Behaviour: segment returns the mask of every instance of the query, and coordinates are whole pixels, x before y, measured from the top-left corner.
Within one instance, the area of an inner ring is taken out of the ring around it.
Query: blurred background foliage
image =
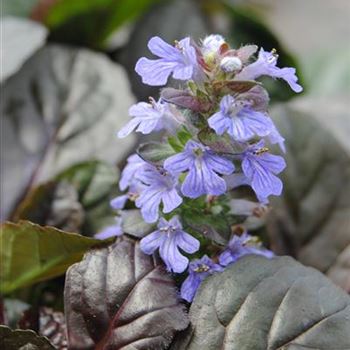
[[[245,43],[254,43],[268,50],[276,48],[280,56],[280,66],[295,66],[304,91],[297,99],[283,81],[265,81],[273,102],[272,113],[287,141],[288,171],[284,174],[286,187],[285,195],[275,203],[278,208],[271,216],[268,227],[271,246],[277,253],[293,255],[304,263],[318,268],[350,292],[350,186],[350,127],[349,118],[350,54],[348,25],[350,6],[347,0],[328,1],[246,0],[4,0],[2,6],[3,49],[5,53],[2,76],[2,148],[1,152],[2,184],[2,220],[28,220],[41,225],[49,225],[70,232],[91,236],[113,221],[113,214],[109,208],[109,201],[117,192],[118,169],[124,164],[126,156],[136,147],[137,139],[133,136],[121,141],[116,138],[115,133],[128,119],[128,107],[135,101],[158,95],[160,89],[143,85],[134,70],[137,58],[148,55],[147,41],[156,34],[169,42],[187,36],[199,39],[210,33],[222,33],[232,45],[239,46]],[[6,304],[14,311],[13,298],[20,300],[19,309],[23,311],[23,302],[34,305],[41,304],[62,307],[62,279],[60,278],[38,283],[35,278],[7,294]],[[11,243],[1,257],[8,265],[3,277],[11,284],[16,275],[33,273],[36,267],[21,260],[27,247],[16,247]],[[40,282],[62,273],[62,265],[58,264],[55,271],[41,271]],[[32,235],[39,237],[37,228],[27,228]],[[16,255],[17,261],[14,266],[9,261]],[[58,256],[68,252],[55,251]],[[4,228],[7,233],[15,227]],[[92,241],[82,245],[92,246]],[[2,240],[8,239],[4,232]]]

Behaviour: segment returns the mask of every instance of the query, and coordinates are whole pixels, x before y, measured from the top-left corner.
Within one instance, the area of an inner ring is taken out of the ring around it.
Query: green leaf
[[[128,121],[128,109],[134,102],[124,70],[101,54],[59,46],[50,46],[41,50],[28,60],[17,74],[9,79],[3,87],[1,110],[1,123],[6,132],[3,136],[4,155],[1,159],[1,176],[3,180],[2,218],[7,218],[29,189],[52,178],[69,167],[79,163],[94,159],[114,164],[123,159],[133,145],[135,138],[129,137],[121,141],[114,134]],[[23,172],[23,164],[27,165]]]
[[[9,17],[1,18],[1,27],[3,38],[11,38],[11,40],[4,40],[2,49],[6,54],[3,59],[0,74],[0,81],[1,83],[19,70],[25,61],[35,53],[46,41],[47,31],[45,27],[36,22],[21,18]]]
[[[277,257],[271,260],[256,255],[252,255],[240,259],[223,272],[209,277],[202,283],[190,309],[191,326],[184,334],[180,334],[171,348],[173,350],[215,350],[219,349],[226,350],[236,349],[273,350],[312,349],[316,350],[345,349],[350,349],[350,297],[323,275],[316,270],[304,266],[289,257]]]
[[[69,0],[62,0],[60,1],[54,1],[41,19],[52,31],[51,37],[57,41],[93,47],[101,47],[110,34],[119,28],[124,24],[134,19],[138,16],[146,11],[151,5],[160,0],[95,0],[85,1],[77,0],[73,1]],[[44,3],[40,6],[44,7]]]
[[[141,214],[140,210],[136,209],[132,209],[128,210],[124,210],[121,212],[122,222],[122,226],[123,232],[139,238],[141,238],[151,232],[152,228],[154,228],[154,225],[145,222]]]
[[[26,221],[22,221],[17,224],[8,222],[2,225],[0,234],[1,242],[0,260],[2,264],[1,269],[1,293],[9,293],[19,288],[63,274],[70,265],[80,260],[85,252],[89,249],[98,245],[105,244],[105,242],[75,234],[62,231],[52,227],[43,227]]]
[[[56,350],[56,348],[51,344],[47,338],[37,335],[34,331],[30,330],[19,330],[21,329],[12,330],[8,327],[0,325],[0,335],[2,347],[3,350]]]
[[[282,196],[273,199],[270,220],[268,225],[270,238],[277,253],[292,255],[306,265],[312,266],[327,274],[329,269],[336,263],[337,258],[350,244],[350,152],[348,110],[348,102],[347,98],[332,97],[332,103],[321,98],[309,98],[297,99],[287,105],[279,106],[272,110],[272,115],[280,132],[286,139],[286,154],[287,168],[282,174],[284,189]]]
[[[89,251],[81,262],[72,266],[67,272],[65,287],[65,311],[67,323],[69,348],[73,350],[78,349],[166,349],[173,338],[176,331],[186,328],[188,324],[188,318],[183,306],[179,301],[174,281],[166,272],[163,266],[157,263],[153,257],[146,255],[141,251],[139,243],[124,237],[119,239],[109,247]]]
[[[171,156],[175,154],[174,149],[168,143],[154,142],[149,142],[140,145],[137,150],[137,154],[144,160],[147,162],[153,163],[155,165],[162,165],[164,160]]]

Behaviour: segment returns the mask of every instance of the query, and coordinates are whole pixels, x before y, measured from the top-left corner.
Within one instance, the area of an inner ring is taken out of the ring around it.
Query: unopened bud
[[[225,57],[221,60],[220,65],[221,70],[225,72],[230,72],[241,69],[242,68],[242,64],[241,60],[237,57],[233,56],[231,57],[227,56],[229,57]]]

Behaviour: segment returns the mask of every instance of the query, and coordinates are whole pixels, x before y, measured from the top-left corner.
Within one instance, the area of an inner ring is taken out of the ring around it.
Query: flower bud
[[[217,35],[210,35],[205,38],[202,43],[202,50],[204,55],[216,54],[220,48],[222,44],[226,43],[225,42],[225,40],[221,35],[215,34]]]
[[[233,56],[232,57],[226,56],[228,57],[225,57],[221,60],[220,65],[221,70],[225,72],[230,72],[241,69],[242,68],[242,64],[241,60],[237,57]]]

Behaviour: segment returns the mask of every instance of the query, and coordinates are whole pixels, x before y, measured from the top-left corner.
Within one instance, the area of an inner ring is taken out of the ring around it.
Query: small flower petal
[[[178,234],[176,244],[183,250],[188,253],[192,253],[197,252],[200,246],[200,242],[195,238],[191,235],[183,231],[181,231],[181,234]]]
[[[155,231],[142,238],[140,242],[140,247],[141,249],[144,253],[149,255],[154,253],[156,249],[158,249],[166,238],[160,231]]]

